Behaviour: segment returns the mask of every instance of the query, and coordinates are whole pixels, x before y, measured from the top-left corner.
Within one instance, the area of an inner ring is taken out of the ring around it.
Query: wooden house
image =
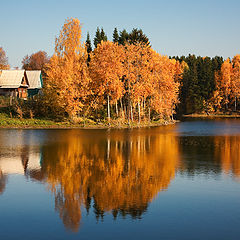
[[[39,92],[42,88],[43,84],[41,72],[40,70],[27,70],[26,73],[29,83],[28,91],[28,95],[29,97],[33,97],[35,95],[39,93]]]
[[[27,76],[25,70],[2,70],[0,74],[0,95],[4,96],[8,96],[26,99],[28,95],[27,90],[29,86],[29,84]]]

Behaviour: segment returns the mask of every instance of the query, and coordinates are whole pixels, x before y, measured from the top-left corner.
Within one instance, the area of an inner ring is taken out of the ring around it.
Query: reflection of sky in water
[[[176,124],[176,131],[178,135],[183,136],[215,136],[232,135],[230,136],[236,135],[240,135],[240,120],[236,119],[223,119],[221,120],[210,120],[200,121],[196,120],[183,122],[179,123]]]

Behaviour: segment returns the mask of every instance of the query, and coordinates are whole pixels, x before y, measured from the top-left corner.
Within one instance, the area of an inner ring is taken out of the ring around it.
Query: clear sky
[[[7,53],[11,67],[17,66],[21,67],[21,61],[25,55],[29,55],[40,50],[46,51],[49,55],[53,55],[54,44],[55,38],[58,34],[65,20],[69,17],[77,17],[83,25],[83,38],[85,39],[88,30],[92,40],[94,36],[97,26],[103,27],[108,36],[108,39],[112,40],[112,32],[116,26],[120,31],[124,28],[130,31],[134,28],[142,28],[144,33],[148,36],[153,48],[160,53],[166,55],[188,55],[189,53],[204,56],[211,56],[220,55],[225,58],[231,57],[240,52],[240,0],[178,0],[123,0],[119,1],[111,0],[39,0],[0,0],[0,44]]]

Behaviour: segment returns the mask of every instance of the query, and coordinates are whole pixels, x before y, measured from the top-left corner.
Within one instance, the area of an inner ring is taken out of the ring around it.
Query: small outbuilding
[[[28,95],[27,88],[28,90],[29,84],[29,83],[25,70],[2,70],[0,74],[0,95],[5,96],[17,97],[20,98],[27,99]]]
[[[43,85],[42,75],[40,70],[26,70],[26,74],[29,82],[28,93],[28,97],[32,97],[37,94],[38,94],[41,89],[42,89]]]

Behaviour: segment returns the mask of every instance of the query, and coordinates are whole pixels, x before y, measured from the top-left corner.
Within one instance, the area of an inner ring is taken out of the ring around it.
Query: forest
[[[87,121],[94,122],[103,122],[110,125],[115,122],[128,124],[135,123],[143,123],[162,120],[169,121],[184,114],[202,113],[206,114],[217,113],[230,113],[237,112],[239,106],[238,101],[240,94],[240,55],[224,60],[220,55],[212,58],[192,55],[186,56],[165,56],[161,55],[153,49],[149,40],[142,30],[136,28],[129,32],[124,29],[120,32],[116,27],[113,32],[112,41],[109,41],[103,29],[97,28],[93,42],[94,48],[88,32],[85,43],[82,38],[82,27],[78,19],[71,18],[66,20],[60,32],[55,41],[54,55],[50,57],[43,50],[24,57],[22,63],[22,68],[28,70],[42,70],[44,85],[42,94],[26,101],[19,101],[8,111],[21,117],[28,116],[43,117],[57,120],[68,119],[75,122]],[[0,52],[0,69],[9,69],[6,54],[1,47]]]

